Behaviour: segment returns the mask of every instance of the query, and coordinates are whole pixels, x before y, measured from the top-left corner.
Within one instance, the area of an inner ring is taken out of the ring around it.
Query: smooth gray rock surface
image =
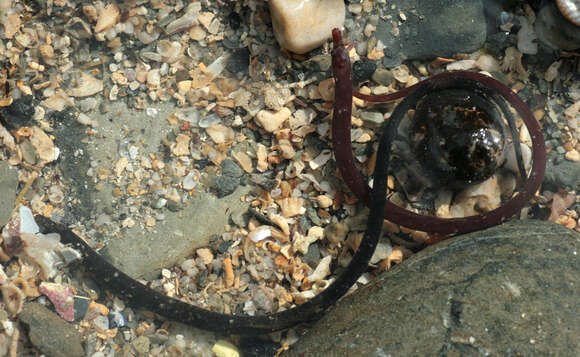
[[[232,194],[220,199],[210,193],[201,193],[191,199],[187,206],[177,214],[168,214],[163,222],[159,222],[153,231],[148,232],[137,226],[130,228],[121,238],[110,241],[101,252],[111,263],[124,272],[134,278],[155,278],[160,269],[173,266],[183,260],[196,249],[206,246],[213,235],[224,233],[225,225],[229,223],[230,215],[237,215],[246,210],[248,206],[246,202],[241,202],[240,198],[248,193],[250,188],[246,186],[241,186]]]
[[[12,212],[17,194],[18,178],[17,170],[15,169],[5,161],[0,161],[0,227],[4,226],[8,221]]]
[[[285,356],[542,356],[551,355],[580,356],[580,260],[578,253],[580,246],[580,234],[553,223],[527,220],[512,222],[486,230],[469,234],[429,247],[339,302],[336,307],[313,326]]]
[[[386,3],[383,8],[384,15],[390,15],[390,19],[386,18],[379,19],[375,36],[386,46],[384,62],[386,66],[393,66],[405,59],[413,59],[432,58],[436,56],[449,56],[459,52],[468,53],[481,49],[486,39],[486,22],[482,0],[394,0]]]
[[[543,184],[543,188],[555,190],[562,188],[570,190],[580,190],[580,163],[565,160],[555,164],[551,161],[547,162],[545,177]]]
[[[45,355],[48,357],[77,357],[86,356],[82,344],[82,338],[80,333],[73,325],[66,322],[62,318],[39,303],[32,302],[24,305],[23,311],[19,315],[20,322],[26,325],[29,330],[28,335],[32,344]]]

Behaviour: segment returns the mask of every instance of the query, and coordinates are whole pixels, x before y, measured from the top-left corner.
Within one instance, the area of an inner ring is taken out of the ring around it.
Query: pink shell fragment
[[[39,289],[42,294],[48,297],[48,298],[53,304],[57,313],[66,321],[71,322],[74,320],[74,295],[72,289],[68,286],[63,285],[54,283],[48,283],[44,282],[40,284]]]

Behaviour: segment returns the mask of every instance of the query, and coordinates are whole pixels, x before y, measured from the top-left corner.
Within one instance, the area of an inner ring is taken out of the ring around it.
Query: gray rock
[[[5,161],[0,161],[0,197],[3,197],[0,200],[0,227],[4,226],[8,221],[12,212],[17,194],[18,178],[17,170],[15,169]]]
[[[240,184],[240,178],[229,176],[219,176],[215,178],[214,184],[215,182],[215,187],[218,193],[218,197],[224,197],[229,195],[233,193]]]
[[[342,300],[307,333],[301,339],[286,356],[413,356],[556,355],[569,356],[580,355],[580,261],[577,254],[580,243],[580,234],[553,223],[527,220],[517,221],[466,235],[429,247]]]
[[[555,191],[559,188],[578,191],[580,188],[580,166],[578,163],[565,160],[554,165],[553,161],[548,161],[546,167],[546,171],[543,183],[544,188]]]
[[[192,199],[186,207],[177,214],[167,214],[166,220],[159,223],[152,232],[148,232],[138,227],[131,228],[121,237],[110,242],[101,252],[108,260],[118,268],[134,278],[155,278],[161,269],[177,264],[196,249],[207,245],[212,235],[218,235],[224,232],[224,226],[228,224],[230,215],[236,215],[247,209],[247,203],[239,201],[241,197],[249,192],[249,187],[240,187],[229,196],[219,199],[208,193],[201,193]]]
[[[379,126],[384,122],[384,118],[382,113],[378,112],[366,111],[361,111],[359,114],[361,119],[368,124],[372,126]]]
[[[424,0],[396,0],[387,2],[382,9],[384,16],[379,19],[375,37],[385,45],[385,57],[383,61],[386,66],[395,65],[405,59],[417,59],[432,58],[436,56],[448,56],[459,52],[470,53],[482,47],[486,38],[486,22],[482,0],[442,0],[438,1]],[[395,36],[394,27],[398,28],[399,35]],[[400,13],[404,14],[405,20],[401,19]]]
[[[242,176],[244,172],[243,171],[241,167],[232,160],[230,159],[226,159],[221,162],[222,175],[227,176],[238,178]]]
[[[28,335],[32,344],[39,350],[48,357],[69,357],[84,356],[85,353],[81,343],[82,337],[73,325],[68,323],[44,306],[38,303],[31,302],[24,305],[23,311],[19,315],[20,322],[28,326],[29,331]]]
[[[394,76],[391,71],[384,68],[377,68],[373,75],[372,76],[373,81],[374,81],[384,86],[388,86],[393,82],[394,78]]]

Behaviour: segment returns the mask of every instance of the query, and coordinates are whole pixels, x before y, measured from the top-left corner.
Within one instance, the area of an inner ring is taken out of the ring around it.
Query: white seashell
[[[258,242],[264,239],[271,237],[272,233],[270,227],[265,225],[257,227],[254,231],[253,231],[249,233],[248,237],[254,242]]]
[[[161,76],[159,72],[159,69],[152,69],[154,70],[150,70],[147,74],[147,87],[151,89],[155,89],[159,87],[161,82]]]
[[[288,139],[280,139],[278,143],[278,147],[281,153],[283,158],[287,159],[291,159],[295,156],[295,151],[291,143]]]
[[[184,134],[178,134],[176,138],[176,142],[174,146],[173,144],[171,148],[172,153],[176,156],[186,156],[190,154],[189,145],[191,138],[188,136]]]
[[[280,207],[282,212],[282,216],[287,218],[306,213],[306,209],[307,208],[303,207],[305,201],[301,198],[295,197],[291,197],[289,198],[285,198],[275,201]]]
[[[241,355],[236,346],[229,342],[224,340],[218,340],[212,347],[211,351],[217,356],[215,357],[240,357]]]
[[[258,124],[268,132],[272,133],[276,130],[291,116],[291,110],[285,107],[278,111],[274,112],[267,110],[260,110],[256,115],[255,119]]]
[[[295,292],[291,293],[294,300],[296,304],[301,304],[313,298],[317,294],[312,290],[305,290],[307,291]]]
[[[556,4],[558,8],[564,17],[572,23],[576,25],[576,26],[580,26],[580,3],[576,0],[555,0]]]
[[[183,189],[188,191],[196,187],[198,182],[195,179],[196,175],[197,176],[194,172],[191,172],[183,178],[182,185]]]
[[[57,152],[53,143],[49,136],[41,129],[37,127],[32,127],[32,133],[30,136],[30,141],[36,152],[40,160],[46,163],[51,162],[57,159]]]
[[[177,41],[161,40],[157,44],[157,50],[158,54],[160,54],[162,61],[166,63],[171,64],[177,61],[180,57],[182,53],[182,46],[180,42]]]
[[[332,261],[332,256],[328,255],[321,260],[313,272],[307,277],[307,281],[310,282],[315,282],[320,281],[330,274],[331,273],[330,269],[330,265]]]
[[[211,76],[211,78],[215,78],[220,75],[223,70],[225,69],[227,61],[230,55],[226,54],[219,57],[215,60],[206,68],[205,73]]]
[[[252,159],[245,153],[243,152],[232,152],[231,156],[236,160],[244,171],[248,173],[252,173],[253,171]]]
[[[197,18],[197,14],[190,14],[186,13],[186,14],[179,18],[173,21],[166,26],[165,31],[168,35],[171,35],[178,32],[184,31],[197,24],[198,24]]]
[[[370,261],[371,264],[376,264],[382,260],[387,258],[392,252],[392,245],[388,242],[382,241],[378,243],[376,248]]]
[[[551,64],[548,68],[545,73],[545,80],[549,82],[551,82],[558,76],[558,72],[560,67],[562,63],[561,59],[560,61],[556,61]]]
[[[481,54],[477,60],[476,59],[475,66],[478,68],[483,71],[492,72],[496,72],[501,70],[501,68],[498,61],[492,56],[487,54]]]
[[[216,124],[210,126],[206,128],[206,132],[210,137],[216,144],[220,144],[228,142],[233,142],[235,134],[231,127],[227,127],[221,124]]]
[[[501,202],[501,193],[497,177],[496,175],[481,183],[467,187],[457,195],[450,209],[450,213],[453,218],[458,218],[468,216],[477,215],[483,212],[487,212],[500,206]]]
[[[394,77],[397,81],[401,83],[405,83],[409,80],[410,74],[409,68],[405,65],[400,65],[392,69],[392,72]]]
[[[267,171],[268,167],[267,156],[267,152],[266,147],[262,144],[258,144],[257,147],[256,151],[257,163],[257,170],[261,172]]]
[[[109,100],[114,101],[118,99],[119,88],[117,84],[114,84],[112,88],[110,89],[109,94]]]
[[[329,161],[332,156],[332,152],[330,150],[326,149],[325,149],[314,159],[309,162],[309,165],[311,169],[315,170],[324,165]]]
[[[319,206],[319,207],[323,208],[327,208],[333,205],[333,199],[330,197],[326,195],[318,195],[316,199]]]
[[[20,225],[20,233],[36,234],[40,232],[40,228],[35,221],[32,211],[26,206],[22,205],[19,207]]]
[[[521,27],[517,35],[517,47],[519,51],[525,54],[536,55],[538,51],[537,37],[532,26],[526,17],[522,16],[518,16],[520,23]]]
[[[150,34],[144,30],[141,30],[137,36],[137,37],[142,43],[146,45],[150,44],[159,38],[160,34],[158,31],[154,31]]]
[[[100,32],[110,28],[116,24],[119,18],[120,13],[118,7],[114,3],[110,3],[101,11],[98,17],[97,22],[94,29],[95,32]]]
[[[468,70],[473,68],[477,65],[475,60],[471,60],[467,59],[469,60],[462,60],[450,63],[445,68],[449,71],[464,70]]]
[[[85,97],[93,95],[102,91],[103,89],[103,82],[89,74],[83,73],[81,77],[78,82],[78,86],[68,91],[68,95],[75,97]]]
[[[310,245],[311,244],[318,239],[312,236],[305,236],[296,231],[295,231],[293,235],[292,242],[292,248],[294,252],[299,252],[303,254],[306,254]]]
[[[508,143],[505,148],[504,153],[505,151],[505,162],[504,167],[513,172],[517,174],[519,171],[518,167],[514,148],[513,143]],[[530,169],[531,165],[532,153],[530,148],[524,143],[520,143],[521,150],[522,154],[522,158],[526,172]]]
[[[63,202],[64,198],[64,194],[59,186],[51,186],[48,192],[48,198],[50,202],[54,205],[58,205]]]

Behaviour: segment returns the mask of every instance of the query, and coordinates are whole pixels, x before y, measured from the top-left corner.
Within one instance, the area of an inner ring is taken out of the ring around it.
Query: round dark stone
[[[228,16],[228,23],[230,27],[234,30],[236,30],[240,28],[242,19],[240,15],[236,12],[231,12]]]
[[[0,119],[5,126],[9,129],[17,129],[24,126],[32,126],[34,122],[33,117],[35,112],[33,100],[33,96],[25,96],[15,100],[9,107],[1,108],[0,115]]]
[[[353,63],[353,82],[358,83],[369,80],[371,78],[377,67],[376,63],[371,60],[363,59]]]

